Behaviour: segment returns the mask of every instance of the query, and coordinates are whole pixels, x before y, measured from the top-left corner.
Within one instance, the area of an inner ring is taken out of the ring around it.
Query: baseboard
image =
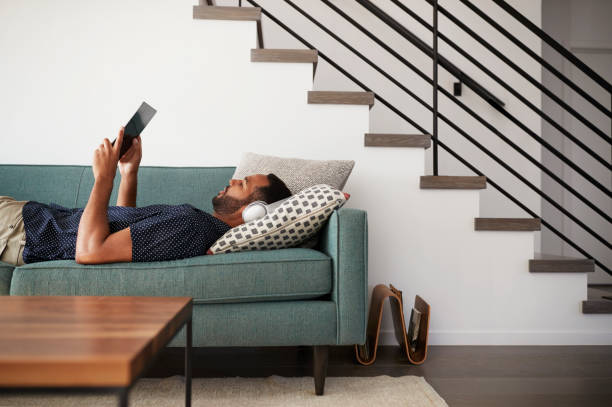
[[[431,330],[429,336],[429,345],[612,345],[612,330],[603,332],[593,331],[531,331],[527,332],[515,331],[502,332],[480,331],[435,331]],[[380,337],[382,345],[398,345],[393,330],[382,330]]]

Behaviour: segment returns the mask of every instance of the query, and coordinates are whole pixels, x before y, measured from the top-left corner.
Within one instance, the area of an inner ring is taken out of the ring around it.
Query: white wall
[[[609,18],[612,14],[612,2],[599,0],[543,0],[544,15],[543,28],[557,39],[580,59],[609,81],[612,76],[612,27],[609,23]],[[554,226],[606,265],[612,268],[612,251],[544,201],[542,206],[545,217],[553,220]],[[553,127],[545,123],[543,127],[543,137],[562,151],[589,174],[609,189],[612,185],[612,176],[608,170],[580,148],[560,135]],[[564,193],[557,183],[543,176],[542,183],[544,190],[608,241],[612,240],[612,226],[570,193]],[[569,114],[562,111],[555,102],[543,96],[543,109],[609,163],[612,159],[610,145]],[[543,83],[555,91],[566,102],[592,122],[610,137],[610,119],[591,105],[551,73],[544,71]],[[543,151],[542,162],[556,170],[566,182],[589,199],[605,213],[612,213],[612,200],[594,187],[555,157]],[[545,45],[543,55],[579,86],[583,87],[589,95],[609,109],[611,103],[609,94],[570,63],[562,59],[556,51]],[[542,247],[547,253],[572,256],[582,255],[546,229],[542,234]],[[596,272],[589,275],[589,284],[612,284],[612,277],[597,267]]]
[[[474,191],[424,192],[415,187],[419,176],[430,166],[430,151],[414,150],[367,149],[362,146],[364,132],[413,132],[378,104],[370,112],[366,106],[307,105],[306,93],[308,89],[357,90],[320,61],[314,86],[309,64],[251,64],[249,49],[255,46],[255,22],[193,21],[191,17],[193,1],[138,0],[98,2],[24,0],[17,2],[0,1],[0,122],[2,126],[0,163],[90,164],[93,151],[104,137],[113,138],[143,99],[159,110],[143,136],[144,165],[210,166],[236,165],[242,151],[316,159],[355,159],[357,164],[345,189],[352,194],[349,206],[368,210],[370,224],[369,285],[392,282],[405,291],[407,299],[419,292],[433,304],[432,339],[436,343],[598,343],[610,336],[600,336],[602,319],[584,318],[579,312],[579,301],[586,298],[586,284],[581,277],[534,277],[541,282],[532,283],[526,266],[535,246],[531,234],[483,235],[468,227],[474,216],[524,216],[488,189],[480,194]],[[310,40],[341,63],[357,70],[366,83],[382,87],[380,93],[430,128],[430,115],[360,66],[354,58],[334,48],[314,31]],[[490,135],[453,110],[442,98],[441,105],[480,141],[492,148],[539,186],[539,174]],[[486,171],[498,171],[495,180],[522,196],[536,211],[540,204],[443,125],[439,136]],[[333,26],[382,62],[426,100],[431,98],[428,87],[337,20]],[[463,99],[538,158],[540,151],[538,147],[465,88]],[[539,133],[540,120],[520,107],[497,86],[458,58],[456,62],[507,103],[507,107]],[[522,93],[536,103],[536,92],[472,43],[472,54],[488,61]],[[540,69],[520,58],[518,52],[482,24],[474,26],[539,79]],[[426,70],[430,63],[391,32],[381,32],[381,36]],[[264,18],[266,47],[292,47],[296,44]],[[470,174],[441,154],[441,174]],[[514,4],[539,23],[540,1]],[[560,285],[531,318],[524,318],[542,298],[540,293],[552,284]],[[442,2],[467,21],[474,19],[455,0]],[[522,289],[523,307],[515,307],[516,297],[510,288]],[[442,17],[441,26],[458,40],[470,42],[452,30]],[[434,210],[419,218],[423,210],[442,204],[438,213],[450,221],[442,221]],[[359,18],[365,17],[354,5],[340,3]],[[441,81],[449,90],[453,79],[441,72]],[[424,14],[428,10],[419,0],[409,3]],[[407,209],[411,213],[398,224],[396,214]],[[287,14],[287,23],[299,29],[301,25]],[[558,299],[568,299],[562,307],[554,307]],[[539,43],[532,38],[525,38],[537,50]],[[436,241],[449,252],[434,250]],[[385,319],[384,332],[390,333],[390,321]],[[446,225],[461,234],[444,233]],[[405,238],[399,231],[401,226],[411,233]],[[321,18],[330,16],[314,5]],[[441,52],[451,53],[441,44]],[[299,2],[310,7],[314,2]]]

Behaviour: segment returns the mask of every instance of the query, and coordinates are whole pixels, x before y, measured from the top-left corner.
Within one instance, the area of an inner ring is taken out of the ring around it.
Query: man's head
[[[249,204],[258,200],[264,201],[267,203],[272,203],[291,196],[291,192],[280,178],[271,173],[267,175],[263,174],[257,174],[248,176],[243,180],[232,179],[227,187],[219,192],[217,196],[213,197],[212,202],[215,216],[233,227],[243,223],[242,218],[242,210]]]

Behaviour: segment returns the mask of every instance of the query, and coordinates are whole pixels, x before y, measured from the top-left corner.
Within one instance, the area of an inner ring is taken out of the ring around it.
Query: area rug
[[[411,376],[393,377],[388,376],[366,377],[327,377],[325,387],[325,394],[317,397],[314,392],[314,383],[311,377],[290,378],[277,376],[272,376],[265,378],[199,378],[193,380],[192,407],[213,407],[245,406],[253,407],[274,406],[314,406],[369,407],[382,405],[386,407],[395,406],[427,407],[434,406],[448,406],[445,402],[422,377]],[[174,376],[166,379],[141,379],[130,392],[129,403],[130,407],[172,407],[184,405],[184,382],[182,377]],[[0,406],[42,406],[49,407],[90,406],[117,406],[117,397],[110,395],[68,395],[48,394],[26,395],[16,394],[8,395],[0,393]]]

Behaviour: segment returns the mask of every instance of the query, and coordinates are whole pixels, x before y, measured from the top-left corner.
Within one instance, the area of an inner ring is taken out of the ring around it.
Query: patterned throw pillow
[[[256,250],[266,250],[293,247],[298,245],[316,234],[324,225],[334,209],[341,207],[350,196],[326,184],[320,184],[305,189],[289,198],[274,211],[260,219],[240,225],[227,231],[221,238],[217,240],[209,250],[207,254],[214,254]]]

